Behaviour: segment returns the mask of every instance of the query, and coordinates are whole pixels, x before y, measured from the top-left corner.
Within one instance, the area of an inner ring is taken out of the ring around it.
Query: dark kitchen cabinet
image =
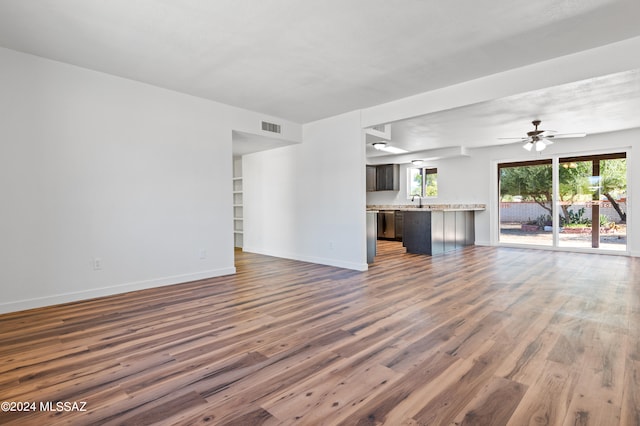
[[[376,166],[371,166],[367,165],[366,168],[366,190],[367,192],[371,192],[376,191],[376,184],[377,170]]]
[[[395,211],[395,239],[398,241],[402,241],[403,235],[403,224],[404,212],[402,211]]]
[[[403,243],[408,253],[435,255],[448,252],[469,245],[473,245],[475,241],[474,211],[404,211]]]
[[[368,192],[379,191],[399,191],[399,165],[395,164],[389,164],[387,165],[379,165],[375,166],[369,165],[366,166],[366,189]]]
[[[387,165],[378,165],[376,168],[376,191],[395,191],[399,190],[399,165],[395,164],[389,164]]]
[[[404,228],[403,243],[408,253],[412,253],[435,254],[442,251],[442,242],[432,239],[432,229],[434,216],[429,212],[404,212]]]

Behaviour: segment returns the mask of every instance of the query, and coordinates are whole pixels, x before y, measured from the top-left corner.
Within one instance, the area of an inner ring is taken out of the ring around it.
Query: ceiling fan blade
[[[557,134],[545,136],[545,137],[550,139],[551,138],[557,139],[564,138],[574,138],[585,137],[587,133],[566,133],[564,134]]]
[[[527,138],[499,138],[497,139],[510,140],[520,140],[520,142],[526,142],[521,146],[528,151],[532,151],[533,147],[538,152],[542,151],[549,145],[554,143],[552,139],[569,138],[577,138],[586,136],[586,133],[563,133],[559,134],[554,130],[543,130],[538,128],[542,121],[535,119],[532,123],[535,129],[526,133],[527,134]]]

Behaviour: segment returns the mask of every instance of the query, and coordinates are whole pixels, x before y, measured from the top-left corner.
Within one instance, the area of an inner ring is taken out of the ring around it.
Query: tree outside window
[[[438,193],[437,184],[437,168],[409,168],[409,184],[408,197],[416,196],[425,197],[437,197]]]

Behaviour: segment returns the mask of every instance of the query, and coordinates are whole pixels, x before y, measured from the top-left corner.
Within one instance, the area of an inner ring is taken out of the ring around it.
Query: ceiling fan
[[[541,122],[540,120],[535,120],[531,122],[535,128],[534,130],[527,132],[527,137],[515,138],[498,138],[501,139],[517,139],[525,143],[522,147],[528,151],[530,151],[535,147],[535,151],[541,151],[545,149],[547,145],[553,144],[553,139],[568,138],[577,138],[586,136],[586,133],[567,133],[559,134],[552,130],[547,130],[537,129]]]

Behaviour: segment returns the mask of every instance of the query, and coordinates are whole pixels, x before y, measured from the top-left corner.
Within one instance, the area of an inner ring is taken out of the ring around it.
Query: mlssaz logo
[[[75,402],[77,401],[56,401],[58,402],[50,401],[40,402],[40,411],[65,412],[83,412],[87,411],[86,406],[87,403],[83,401]]]

